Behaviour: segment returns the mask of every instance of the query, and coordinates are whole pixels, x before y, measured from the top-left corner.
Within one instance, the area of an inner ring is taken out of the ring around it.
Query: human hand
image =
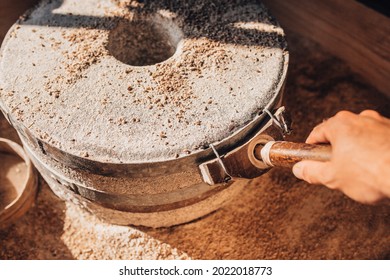
[[[323,143],[330,143],[332,147],[332,154],[330,162],[302,161],[294,165],[293,172],[296,177],[304,180],[312,184],[322,184],[331,189],[337,189],[356,201],[367,204],[374,204],[386,198],[390,198],[390,120],[380,115],[376,111],[366,110],[358,115],[347,111],[341,111],[333,117],[316,126],[308,137],[306,143],[312,144]]]

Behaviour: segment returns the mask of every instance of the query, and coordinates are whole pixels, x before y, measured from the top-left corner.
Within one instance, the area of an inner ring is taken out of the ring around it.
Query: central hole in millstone
[[[134,66],[141,66],[152,65],[164,61],[173,56],[182,37],[180,29],[170,20],[160,17],[161,18],[156,18],[145,20],[127,21],[123,20],[119,22],[115,28],[110,33],[107,48],[111,55],[123,63]]]

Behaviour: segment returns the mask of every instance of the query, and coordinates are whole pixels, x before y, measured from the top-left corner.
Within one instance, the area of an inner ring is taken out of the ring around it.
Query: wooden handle
[[[307,160],[322,161],[322,162],[329,161],[331,157],[331,146],[327,144],[321,145],[315,145],[303,143],[298,143],[283,141],[271,141],[264,145],[257,145],[254,149],[254,155],[258,160],[262,160],[265,164],[269,166],[292,167],[296,163],[303,160]]]

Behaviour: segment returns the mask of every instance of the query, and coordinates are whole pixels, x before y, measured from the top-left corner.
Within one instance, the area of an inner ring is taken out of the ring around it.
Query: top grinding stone
[[[198,151],[208,144],[222,140],[246,125],[263,109],[275,94],[275,90],[281,83],[283,69],[287,67],[287,55],[284,32],[258,1],[220,0],[165,1],[53,0],[43,2],[19,20],[10,30],[2,46],[0,56],[0,105],[12,118],[30,130],[34,136],[70,154],[104,162],[122,163],[163,161]]]

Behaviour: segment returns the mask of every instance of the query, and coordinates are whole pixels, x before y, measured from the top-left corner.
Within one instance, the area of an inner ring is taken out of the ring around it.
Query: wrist
[[[383,193],[386,197],[390,198],[390,178],[385,174],[389,174],[390,170],[390,150],[389,152],[382,156],[382,161],[381,159],[377,170],[376,181],[376,185],[378,189],[379,192]]]

